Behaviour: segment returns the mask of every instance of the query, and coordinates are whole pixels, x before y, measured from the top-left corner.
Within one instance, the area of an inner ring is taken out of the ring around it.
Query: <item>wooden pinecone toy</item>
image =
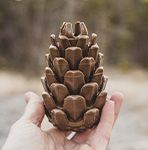
[[[84,23],[77,21],[75,24],[75,31],[73,34],[72,24],[68,22],[63,23],[60,29],[59,37],[59,41],[57,42],[54,34],[51,35],[51,44],[49,48],[49,53],[51,54],[46,54],[45,57],[47,64],[45,71],[46,76],[41,78],[42,83],[45,90],[42,95],[44,102],[45,109],[46,115],[51,123],[56,126],[62,130],[69,131],[81,131],[86,129],[91,128],[99,122],[101,114],[101,111],[105,103],[107,95],[105,88],[108,78],[103,75],[103,69],[102,65],[103,61],[103,54],[99,52],[99,47],[96,42],[97,35],[93,33],[89,43],[89,38],[87,29]]]

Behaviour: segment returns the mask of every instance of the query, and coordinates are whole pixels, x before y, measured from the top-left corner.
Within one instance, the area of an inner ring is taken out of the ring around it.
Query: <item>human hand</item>
[[[110,137],[112,129],[120,110],[121,105],[123,100],[123,96],[119,93],[116,93],[111,96],[110,100],[106,102],[103,108],[100,122],[99,122],[98,126],[91,128],[93,129],[88,129],[87,131],[79,133],[76,133],[74,137],[70,140],[67,140],[67,136],[69,132],[61,131],[55,127],[54,127],[47,131],[42,131],[40,127],[44,116],[45,114],[43,102],[40,99],[36,94],[32,92],[29,92],[25,94],[25,99],[27,103],[24,114],[11,128],[9,135],[2,149],[3,150],[104,150],[106,149],[109,142]]]

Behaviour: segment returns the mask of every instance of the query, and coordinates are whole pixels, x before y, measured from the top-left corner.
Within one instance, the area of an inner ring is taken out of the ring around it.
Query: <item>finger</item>
[[[114,124],[119,114],[120,110],[123,100],[123,96],[120,92],[116,92],[111,96],[107,95],[109,96],[107,98],[113,101],[114,101],[114,106],[115,104],[114,109],[114,113],[115,117],[114,118]],[[89,142],[91,140],[93,136],[96,131],[96,129],[92,130],[92,132],[90,132],[88,140]]]
[[[96,129],[96,131],[93,137],[92,138],[91,143],[91,147],[97,150],[106,150],[106,148],[108,144],[110,137],[112,128],[114,121],[114,102],[112,101],[107,101],[104,106],[102,112],[100,121]]]
[[[88,145],[86,144],[81,144],[77,146],[79,147],[76,148],[76,150],[95,150]]]
[[[115,115],[114,124],[119,114],[120,110],[123,100],[123,94],[119,92],[114,93],[111,97],[110,100],[114,101],[115,105]]]
[[[32,122],[38,126],[40,126],[43,119],[45,113],[44,108],[43,102],[40,98],[39,96],[32,92],[27,92],[24,96],[25,100],[27,104],[23,117],[27,118],[28,119]]]
[[[71,139],[78,143],[85,143],[89,144],[91,139],[92,139],[93,136],[96,131],[96,128],[94,127],[91,129],[89,129],[84,132],[80,133],[76,133],[76,135]],[[111,96],[109,95],[108,94],[107,99],[111,99]],[[115,99],[111,100],[114,101],[114,100]],[[114,105],[117,106],[119,105]],[[117,102],[116,100],[115,102]]]
[[[90,131],[91,133],[92,131],[94,128],[94,127],[90,129],[85,130],[87,131],[81,132],[77,132],[72,139],[73,141],[80,144],[83,143],[87,143],[87,141],[90,135]]]
[[[95,127],[93,128],[81,133],[76,133],[76,135],[72,138],[75,142],[80,143],[85,143],[89,144],[91,140],[94,135],[95,131],[96,133],[96,129]],[[119,92],[114,93],[112,96],[107,95],[109,96],[107,98],[112,100],[113,101],[114,101],[115,108],[114,109],[115,112],[113,113],[115,114],[114,121],[115,124],[115,121],[117,118],[120,111],[120,108],[122,104],[123,99],[123,95]]]

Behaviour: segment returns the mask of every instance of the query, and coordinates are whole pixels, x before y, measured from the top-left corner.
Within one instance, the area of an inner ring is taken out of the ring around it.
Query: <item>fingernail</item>
[[[121,93],[119,94],[123,97],[125,96]]]
[[[114,101],[110,100],[107,101],[112,104],[113,105],[114,105]]]
[[[119,92],[115,92],[118,94],[122,97],[124,97],[123,93]]]

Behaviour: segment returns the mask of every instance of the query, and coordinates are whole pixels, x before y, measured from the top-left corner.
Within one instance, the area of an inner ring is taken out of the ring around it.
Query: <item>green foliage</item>
[[[117,67],[121,69],[123,71],[128,71],[132,69],[130,68],[133,68],[132,64],[127,60],[120,60],[117,65]]]

